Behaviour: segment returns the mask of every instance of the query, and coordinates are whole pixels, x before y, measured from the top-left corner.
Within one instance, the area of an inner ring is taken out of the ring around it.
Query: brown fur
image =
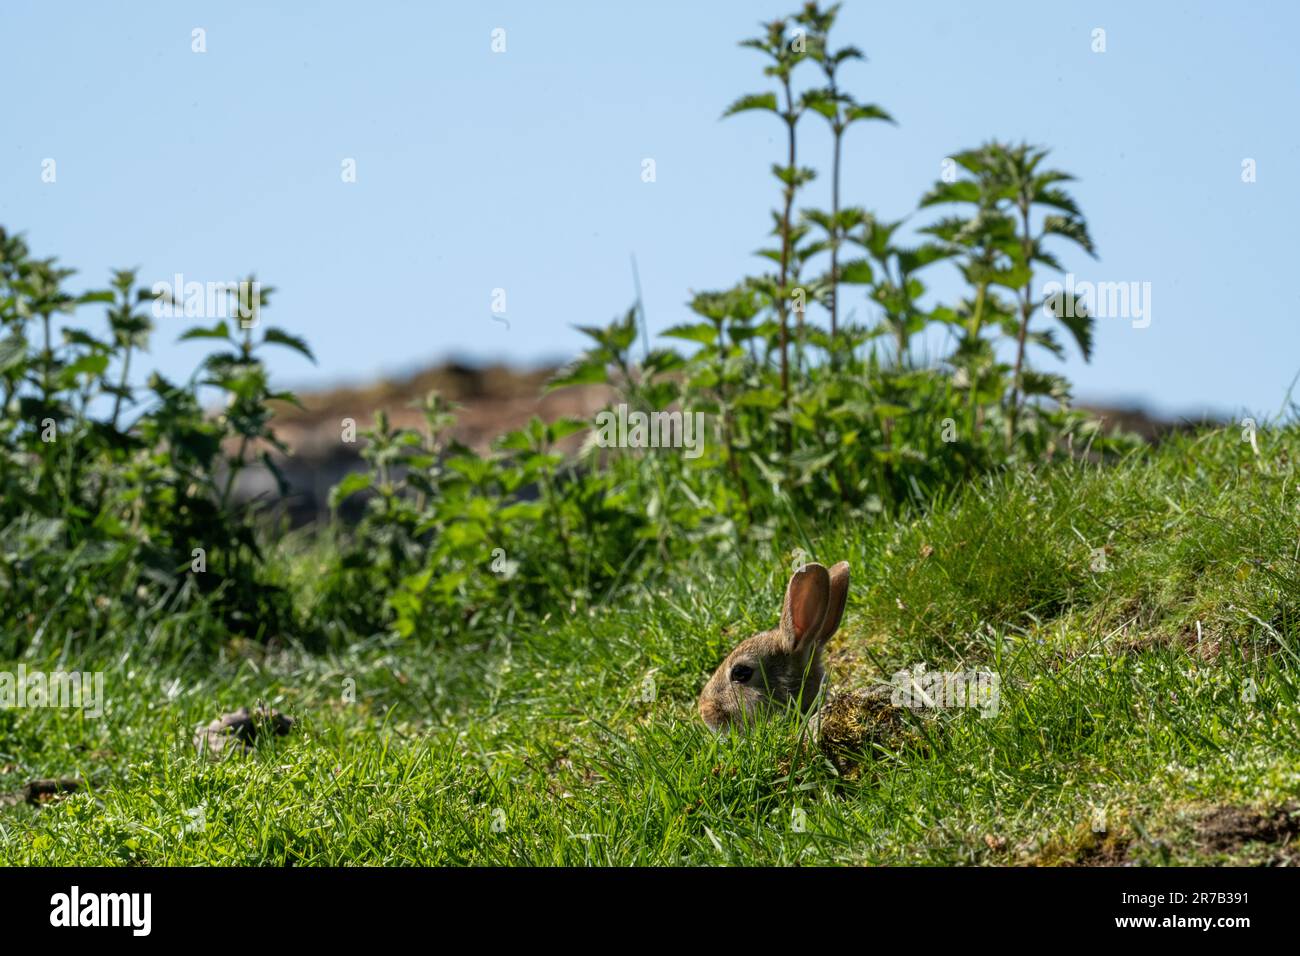
[[[724,731],[764,712],[798,704],[806,712],[817,698],[824,680],[823,648],[838,628],[843,614],[849,587],[849,565],[843,561],[829,570],[813,562],[802,567],[790,578],[778,628],[749,637],[733,649],[706,684],[699,699],[699,711],[706,724],[715,731]],[[749,668],[750,674],[746,680],[732,679],[745,673],[735,668]]]

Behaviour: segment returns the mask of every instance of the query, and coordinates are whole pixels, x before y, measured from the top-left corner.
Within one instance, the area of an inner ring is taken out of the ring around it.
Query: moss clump
[[[860,775],[864,766],[883,752],[893,752],[918,745],[923,739],[903,708],[890,703],[890,688],[886,686],[864,692],[848,691],[833,693],[818,714],[817,738],[821,750],[844,778],[855,779]]]

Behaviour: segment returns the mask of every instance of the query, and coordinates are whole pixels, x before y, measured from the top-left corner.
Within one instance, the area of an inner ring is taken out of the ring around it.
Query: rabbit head
[[[849,587],[850,571],[847,561],[828,569],[818,563],[808,563],[797,570],[789,581],[778,627],[744,640],[731,651],[702,690],[698,706],[703,720],[713,731],[725,731],[764,710],[781,709],[793,701],[808,711],[819,692],[824,678],[822,649],[841,624]]]

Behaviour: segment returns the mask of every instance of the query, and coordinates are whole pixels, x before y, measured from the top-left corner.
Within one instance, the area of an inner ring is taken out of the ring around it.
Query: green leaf
[[[1022,391],[1027,396],[1044,396],[1060,401],[1068,399],[1070,394],[1069,382],[1063,377],[1055,374],[1038,372],[1033,370],[1026,370],[1022,376]]]
[[[263,464],[272,475],[276,483],[278,492],[282,497],[289,494],[291,487],[285,476],[277,463],[268,451],[263,451],[259,457]]]
[[[14,335],[0,342],[0,374],[23,363],[27,353],[27,342],[19,335]]]
[[[372,487],[373,478],[371,474],[366,472],[354,472],[347,475],[336,485],[331,490],[329,498],[331,508],[335,508],[344,500],[354,494]]]
[[[80,357],[65,368],[64,373],[72,376],[85,374],[92,377],[100,375],[108,368],[109,358],[107,354],[89,354]]]
[[[894,118],[882,108],[875,104],[855,104],[847,110],[845,119],[849,122],[871,120],[879,120],[894,123]]]
[[[650,351],[642,365],[645,371],[651,375],[657,375],[680,368],[685,364],[685,359],[674,350],[661,348]]]
[[[178,341],[208,338],[231,340],[230,330],[227,322],[223,320],[210,328],[205,328],[197,326],[187,330],[179,337]]]
[[[1059,209],[1074,218],[1081,218],[1082,214],[1074,199],[1062,189],[1052,188],[1039,189],[1033,198],[1036,203],[1050,206]]]
[[[1076,243],[1091,255],[1095,256],[1095,249],[1085,223],[1079,218],[1060,216],[1047,216],[1044,222],[1044,235],[1057,235],[1068,239]]]
[[[286,390],[271,392],[267,393],[266,398],[267,401],[277,401],[291,404],[300,409],[306,410],[296,393]]]
[[[695,342],[708,345],[716,344],[718,329],[712,323],[697,323],[695,324],[684,324],[671,327],[663,332],[663,336]]]
[[[753,407],[773,409],[779,407],[783,401],[782,393],[776,389],[765,387],[745,391],[738,396],[733,404],[737,407]]]
[[[624,353],[636,339],[637,331],[636,319],[637,315],[637,307],[631,307],[622,320],[615,320],[606,331],[606,344],[614,353]]]
[[[603,383],[607,381],[606,363],[603,356],[589,356],[574,363],[561,370],[547,382],[545,388],[551,390],[574,385]]]
[[[777,98],[775,93],[770,92],[766,93],[745,95],[733,102],[723,113],[723,118],[742,112],[750,110],[766,110],[774,113],[778,111]]]
[[[839,265],[838,273],[839,281],[846,284],[871,284],[874,280],[874,273],[869,261],[863,258],[858,258],[843,263]]]
[[[499,448],[509,451],[524,451],[532,448],[532,441],[526,431],[519,429],[508,432],[498,438],[496,443]]]
[[[818,113],[828,119],[834,121],[838,118],[839,110],[839,103],[833,93],[827,89],[816,89],[805,92],[801,99],[804,107]]]
[[[900,250],[898,254],[899,265],[904,273],[910,273],[916,270],[950,257],[952,252],[934,243],[924,243],[912,249]]]
[[[592,427],[589,422],[570,417],[562,417],[551,423],[548,427],[548,437],[550,441],[559,441],[568,436]]]
[[[1065,356],[1064,349],[1056,339],[1051,329],[1043,329],[1045,330],[1027,333],[1026,342],[1038,345],[1048,350],[1057,358],[1063,360]]]
[[[304,338],[293,335],[277,327],[270,327],[265,330],[263,341],[267,343],[279,344],[294,350],[305,356],[315,365],[315,358]]]
[[[498,513],[498,518],[504,522],[512,522],[524,520],[538,521],[545,515],[546,511],[545,505],[540,502],[533,501],[531,502],[517,502],[503,507]]]
[[[1091,316],[1077,312],[1072,316],[1057,316],[1059,320],[1071,334],[1086,361],[1090,361],[1092,353],[1094,320]]]
[[[949,183],[939,183],[923,196],[919,204],[922,207],[943,203],[958,202],[978,203],[981,199],[979,186],[974,182],[966,180]]]

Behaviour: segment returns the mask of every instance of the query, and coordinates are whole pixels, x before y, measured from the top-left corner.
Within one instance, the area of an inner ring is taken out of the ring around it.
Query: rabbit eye
[[[747,665],[739,664],[731,668],[730,679],[733,682],[744,683],[750,680],[753,674],[753,669]]]

